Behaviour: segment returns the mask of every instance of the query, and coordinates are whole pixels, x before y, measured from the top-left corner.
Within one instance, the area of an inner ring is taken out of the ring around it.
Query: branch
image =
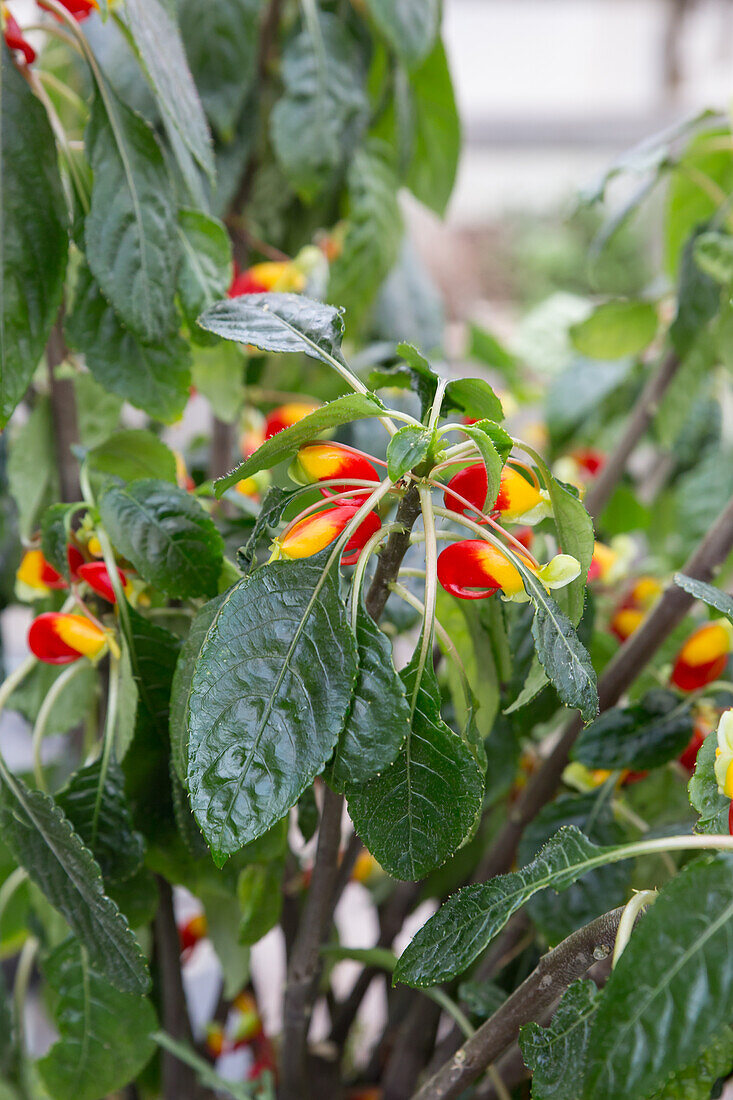
[[[456,1053],[453,1058],[414,1094],[413,1100],[455,1100],[516,1038],[522,1025],[534,1019],[557,1000],[561,993],[575,980],[583,975],[600,959],[606,957],[612,951],[619,923],[624,910],[622,906],[600,917],[571,935],[541,959],[536,969]]]
[[[312,879],[300,926],[293,945],[284,997],[283,1054],[281,1100],[303,1100],[308,1094],[307,1053],[307,1037],[321,969],[320,949],[328,933],[336,900],[339,877],[338,861],[344,798],[326,788]],[[378,560],[376,570],[365,601],[367,609],[375,620],[381,616],[389,594],[389,586],[396,578],[402,560],[409,546],[410,531],[420,512],[419,497],[416,489],[411,486],[400,503],[396,518],[404,528],[391,534]]]
[[[695,598],[673,584],[667,590],[648,618],[625,642],[599,679],[598,692],[601,712],[613,706],[631,685],[671,632],[685,616]],[[570,721],[555,748],[532,778],[509,813],[508,820],[476,872],[475,881],[483,881],[508,870],[514,858],[520,837],[525,827],[554,795],[569,757],[570,751],[582,728],[582,721],[576,716]],[[681,571],[691,577],[708,582],[712,580],[715,569],[724,561],[733,547],[733,497]]]
[[[211,450],[209,468],[209,477],[213,480],[227,474],[233,467],[232,456],[234,437],[234,426],[221,420],[217,416],[212,416]]]
[[[658,369],[648,381],[636,403],[622,435],[589,491],[585,500],[586,509],[595,520],[600,514],[622,476],[629,458],[651,423],[657,410],[660,400],[675,376],[680,365],[680,361],[675,352],[670,352],[665,358]]]
[[[61,312],[51,331],[46,348],[54,447],[59,478],[61,502],[73,503],[81,499],[78,466],[71,447],[79,442],[76,403],[72,379],[57,379],[54,369],[62,363],[66,355],[66,348],[63,336]]]

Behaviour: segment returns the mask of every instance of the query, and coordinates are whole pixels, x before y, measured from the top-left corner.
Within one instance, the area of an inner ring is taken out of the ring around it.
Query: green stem
[[[652,889],[634,894],[624,909],[619,925],[616,937],[612,961],[612,970],[616,966],[630,938],[637,919],[642,910],[653,904],[658,895],[658,890]]]
[[[26,999],[34,962],[39,945],[38,939],[30,935],[22,947],[16,971],[13,989],[13,1001],[17,1046],[22,1058],[25,1058],[25,1023],[24,1016]]]
[[[93,850],[96,841],[98,825],[105,783],[113,746],[119,698],[120,668],[120,659],[111,653],[110,658],[109,684],[100,772],[97,788],[92,822],[91,845]]]
[[[352,630],[356,631],[356,625],[360,595],[369,558],[382,541],[394,531],[401,529],[401,525],[393,522],[380,528],[368,541],[363,548],[358,558],[352,579],[351,590],[351,620]]]
[[[34,777],[37,785],[42,791],[47,792],[41,757],[41,746],[51,714],[61,695],[69,683],[87,665],[82,661],[77,661],[64,670],[54,682],[45,697],[37,715],[32,734],[32,749]]]

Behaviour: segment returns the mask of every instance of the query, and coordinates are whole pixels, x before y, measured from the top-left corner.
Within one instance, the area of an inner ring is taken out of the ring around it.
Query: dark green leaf
[[[580,353],[591,359],[610,360],[637,355],[647,347],[654,338],[659,324],[655,305],[648,302],[619,299],[606,302],[596,308],[586,319],[571,326],[569,332],[571,342]]]
[[[123,774],[115,760],[110,760],[102,784],[102,757],[76,772],[58,794],[56,801],[99,864],[104,880],[122,881],[131,877],[141,866],[144,853],[143,839],[133,828],[130,812],[125,796]]]
[[[543,848],[532,862],[520,870],[495,878],[488,883],[468,886],[455,893],[420,930],[400,958],[395,974],[397,980],[420,987],[431,986],[452,978],[465,969],[484,950],[513,914],[525,904],[536,892],[549,886],[556,890],[564,889],[590,870],[608,861],[608,850],[591,843],[574,825],[562,828]]]
[[[194,672],[189,702],[189,760],[188,781],[193,811],[218,861],[264,833],[288,811],[322,768],[333,750],[346,715],[357,671],[356,649],[332,570],[324,570],[324,555],[312,560],[274,562],[245,578],[229,592],[207,634]]]
[[[154,433],[141,429],[130,429],[116,432],[103,443],[88,452],[86,462],[91,475],[105,481],[130,482],[145,478],[154,478],[176,484],[176,461],[172,452]]]
[[[430,451],[435,439],[434,432],[420,425],[406,425],[398,430],[389,443],[387,450],[388,473],[392,481],[399,481],[405,474],[424,463]]]
[[[155,1012],[146,998],[119,991],[108,984],[104,971],[92,965],[85,946],[70,938],[56,948],[43,964],[43,974],[58,997],[53,1013],[60,1037],[38,1064],[38,1071],[54,1100],[94,1100],[120,1088],[136,1077],[151,1058],[156,1048],[149,1035],[156,1027]]]
[[[533,1021],[520,1029],[519,1043],[525,1063],[532,1071],[532,1100],[576,1100],[585,1062],[591,1025],[597,1006],[598,990],[591,980],[577,980],[568,987],[548,1026],[542,1027]]]
[[[173,678],[170,702],[170,737],[172,761],[179,779],[185,785],[188,761],[188,703],[194,666],[200,652],[206,634],[224,598],[223,594],[207,602],[197,613],[191,624],[190,630],[181,648]]]
[[[373,394],[349,394],[334,400],[316,409],[293,425],[278,432],[264,443],[248,458],[230,473],[216,481],[215,490],[218,497],[240,480],[264,469],[270,469],[283,460],[294,455],[302,444],[318,437],[326,430],[359,419],[377,417],[384,413],[384,405]]]
[[[237,550],[237,563],[244,573],[251,572],[256,563],[256,552],[260,539],[267,536],[269,529],[275,527],[279,524],[284,510],[298,490],[291,491],[285,490],[277,486],[272,486],[267,492],[261,505],[260,510],[246,544]]]
[[[436,677],[429,660],[420,676],[419,646],[415,656],[401,674],[412,713],[412,723],[404,745],[394,763],[380,775],[363,785],[351,788],[348,793],[349,812],[358,834],[383,868],[395,878],[417,880],[446,861],[470,834],[481,806],[483,790],[483,776],[470,747],[445,724],[440,715],[440,695]]]
[[[66,211],[53,134],[44,108],[14,64],[10,52],[3,41],[0,45],[1,88],[0,97],[2,108],[0,123],[2,143],[0,166],[3,209],[3,223],[1,240],[2,270],[0,278],[0,428],[4,427],[16,405],[22,399],[45,347],[61,301],[68,248]]]
[[[366,782],[393,763],[410,729],[410,709],[406,698],[404,685],[394,668],[392,657],[392,644],[370,616],[360,598],[356,624],[356,638],[359,669],[349,711],[336,750],[328,778],[333,786],[341,790],[346,786]]]
[[[319,822],[319,810],[313,787],[307,787],[298,801],[297,808],[297,822],[300,833],[306,843],[315,835]]]
[[[676,573],[673,579],[675,584],[691,595],[720,612],[733,624],[733,598],[716,587],[681,573]]]
[[[439,19],[439,7],[438,0],[367,0],[367,7],[379,29],[399,58],[410,68],[422,62],[432,47],[438,31]]]
[[[99,502],[102,520],[116,549],[133,564],[140,575],[152,585],[172,597],[216,596],[223,557],[223,542],[214,524],[198,503],[185,490],[156,479],[144,479],[123,487],[110,487]]]
[[[692,736],[693,724],[689,706],[673,692],[661,688],[647,693],[639,704],[627,708],[617,707],[607,710],[583,730],[572,751],[572,757],[590,768],[647,770],[657,767],[676,757],[682,752]]]
[[[727,286],[733,283],[733,237],[718,231],[702,232],[696,237],[693,250],[695,263],[707,275],[723,286]]]
[[[187,344],[177,333],[148,343],[139,339],[131,329],[125,327],[86,267],[79,274],[73,309],[66,322],[65,332],[69,345],[84,354],[88,368],[102,386],[142,409],[151,416],[170,423],[179,418],[188,400],[190,384],[190,355]],[[170,231],[175,234],[175,225]],[[173,293],[173,283],[169,289]]]
[[[499,493],[501,485],[501,474],[504,462],[493,441],[494,429],[499,433],[505,434],[502,429],[488,421],[480,421],[475,424],[463,426],[463,430],[476,444],[480,452],[487,475],[487,490],[486,497],[482,505],[483,510],[492,509]]]
[[[160,0],[124,0],[129,28],[141,57],[144,69],[151,83],[167,129],[173,129],[190,153],[211,179],[215,178],[214,162],[211,140],[199,95],[190,72],[178,27]],[[176,151],[176,143],[172,140],[172,149]],[[182,168],[186,176],[186,164]]]
[[[733,1031],[729,1026],[719,1030],[705,1050],[695,1062],[674,1074],[649,1100],[708,1100],[718,1094],[712,1090],[719,1080],[729,1077],[733,1061]]]
[[[16,776],[10,786],[7,777],[2,787],[0,814],[3,839],[54,908],[58,909],[89,954],[90,960],[119,990],[138,993],[145,992],[150,984],[146,964],[136,940],[116,905],[105,893],[99,867],[63,813],[50,797],[37,790],[31,790]]]
[[[318,12],[315,18],[306,22],[302,30],[286,44],[282,58],[281,75],[285,90],[271,113],[270,134],[275,153],[282,169],[301,197],[309,202],[322,190],[334,170],[343,162],[345,154],[344,140],[346,128],[366,110],[365,77],[361,51],[346,22],[333,13]]]
[[[695,827],[696,833],[725,834],[728,830],[728,817],[731,804],[731,800],[719,791],[714,769],[717,747],[717,735],[713,732],[706,737],[698,752],[695,770],[688,786],[690,802],[700,815]]]
[[[44,513],[41,522],[41,548],[45,559],[69,582],[70,576],[67,549],[70,539],[70,524],[71,520],[78,509],[73,505],[59,503],[50,506]]]
[[[728,949],[733,927],[733,853],[720,853],[713,858],[695,860],[667,884],[635,930],[608,981],[591,1029],[590,1044],[593,1054],[587,1067],[583,1095],[590,1100],[611,1100],[621,1096],[645,1096],[664,1083],[670,1073],[693,1062],[718,1030],[729,1023],[733,1010],[733,957]]]
[[[532,625],[532,635],[535,641],[537,656],[562,701],[569,707],[577,707],[586,721],[591,720],[598,712],[598,699],[595,673],[588,653],[579,638],[570,620],[547,593],[542,585],[529,570],[522,568],[522,573],[528,593],[535,607],[535,614]]]
[[[693,232],[683,249],[680,267],[677,314],[669,332],[672,343],[677,353],[682,357],[686,356],[706,329],[709,323],[719,310],[721,295],[719,284],[697,266],[694,258],[696,238],[704,230],[700,229]]]
[[[241,919],[238,938],[240,944],[249,945],[255,944],[277,924],[280,918],[283,897],[282,886],[283,869],[281,864],[274,862],[262,864],[252,864],[242,870],[238,878],[237,892],[241,913]]]
[[[442,217],[445,213],[456,177],[461,145],[461,127],[449,67],[443,45],[439,40],[423,63],[410,74],[410,86],[413,128],[412,155],[405,182],[416,198]],[[395,5],[400,4],[401,0],[395,0]]]
[[[85,222],[86,258],[102,293],[134,335],[144,342],[160,342],[173,335],[177,327],[177,319],[173,301],[180,251],[172,189],[160,149],[151,128],[106,86],[104,100],[99,94],[95,99],[85,141],[93,173],[91,208]]]
[[[193,335],[201,335],[196,325],[198,316],[217,300],[225,297],[231,281],[231,242],[224,225],[217,220],[199,211],[183,209],[178,212],[178,223],[183,258],[178,278],[178,288],[183,314]]]
[[[472,1016],[482,1019],[487,1019],[494,1014],[507,998],[506,992],[493,982],[484,980],[469,980],[461,983],[458,988],[458,999]]]

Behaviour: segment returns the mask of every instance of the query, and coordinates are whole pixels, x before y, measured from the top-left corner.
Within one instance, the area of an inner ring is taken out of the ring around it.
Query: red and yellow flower
[[[201,912],[191,917],[182,924],[178,928],[181,953],[190,952],[201,940],[205,939],[208,934],[208,928],[207,919],[205,913]]]
[[[683,691],[694,691],[711,683],[721,676],[726,666],[733,642],[733,628],[727,620],[722,619],[702,625],[692,633],[681,648],[675,660],[671,676],[671,683]]]
[[[53,590],[60,590],[68,587],[64,578],[48,562],[40,549],[32,549],[26,551],[16,572],[16,579],[19,593],[22,597],[32,599],[46,596]]]
[[[313,556],[332,543],[342,532],[358,511],[359,505],[352,503],[338,505],[315,512],[293,522],[280,537],[274,540],[272,560],[282,557],[289,559],[298,559]],[[344,565],[354,564],[365,544],[380,527],[381,521],[377,513],[370,511],[348,540],[341,560]]]
[[[20,26],[8,8],[3,3],[2,8],[3,33],[8,50],[17,51],[23,55],[25,64],[30,65],[35,61],[37,55],[35,50],[24,37]]]
[[[74,18],[77,22],[81,22],[88,18],[93,12],[99,9],[98,0],[59,0],[59,2]],[[38,0],[40,7],[46,10],[51,10],[43,0]]]
[[[116,597],[113,584],[105,563],[98,561],[81,564],[77,571],[78,577],[87,584],[92,590],[110,603],[116,603]],[[124,573],[118,569],[120,581],[124,589],[127,583],[127,579]]]
[[[270,291],[300,293],[305,289],[306,279],[302,271],[290,260],[280,262],[264,262],[256,264],[242,271],[235,266],[234,276],[228,294],[232,298],[248,294],[272,292]]]
[[[439,554],[437,566],[437,574],[440,584],[450,594],[463,599],[484,599],[500,591],[504,598],[521,602],[527,599],[521,573],[508,556],[496,547],[481,539],[459,541],[451,544]],[[537,566],[533,559],[523,554],[516,553],[528,570],[535,574],[546,588],[562,588],[579,575],[580,568],[577,560],[568,555],[558,555],[544,566]]]
[[[663,586],[656,578],[649,576],[644,576],[639,578],[618,605],[609,623],[609,629],[622,643],[641,625],[649,612],[659,600],[663,591]]]
[[[56,665],[70,664],[84,656],[95,662],[106,652],[109,642],[107,634],[99,627],[84,615],[70,614],[59,612],[46,612],[34,619],[28,632],[28,642],[31,652],[40,660],[46,663]]]
[[[610,545],[605,544],[597,540],[595,541],[591,564],[588,573],[588,582],[599,581],[605,584],[611,584],[621,579],[627,573],[635,552],[634,542],[627,536],[621,535],[613,539]]]
[[[263,1033],[263,1025],[255,997],[250,991],[243,991],[233,1000],[233,1006],[237,1013],[231,1035],[233,1045],[235,1049],[249,1044]]]
[[[351,876],[352,881],[358,882],[363,885],[368,885],[385,875],[380,865],[371,853],[364,848],[359,854],[354,865]]]
[[[265,439],[269,439],[277,433],[298,422],[320,406],[314,402],[290,402],[277,407],[267,414],[265,425]]]
[[[506,521],[512,521],[522,518],[527,521],[537,520],[551,514],[546,492],[528,480],[512,466],[505,465],[502,471],[499,492],[490,512]],[[453,476],[448,483],[448,490],[444,494],[445,508],[471,518],[473,510],[457,500],[454,493],[468,501],[477,512],[484,512],[488,483],[484,463],[477,463],[466,467]]]
[[[380,479],[375,467],[363,453],[337,443],[325,442],[310,442],[301,447],[289,470],[290,477],[299,484],[306,485],[342,477],[351,480],[357,480],[378,483]],[[337,485],[321,490],[325,496],[346,491],[354,487],[347,484]],[[361,497],[353,497],[353,501],[359,501]]]

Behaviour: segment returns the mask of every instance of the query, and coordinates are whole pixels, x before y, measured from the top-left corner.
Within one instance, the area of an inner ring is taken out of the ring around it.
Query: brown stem
[[[214,479],[224,476],[232,469],[232,456],[234,440],[234,425],[224,422],[214,415],[212,422],[211,448],[209,470],[209,478]]]
[[[612,950],[624,906],[605,914],[571,935],[541,959],[536,969],[440,1070],[414,1094],[413,1100],[454,1100],[515,1040],[522,1025],[537,1018],[576,979],[582,976],[600,959],[606,957]]]
[[[407,1014],[396,1035],[393,1050],[386,1065],[381,1083],[383,1100],[400,1100],[411,1095],[422,1070],[428,1059],[432,1050],[441,1013],[440,1005],[424,997],[419,997]]]
[[[73,503],[81,499],[77,460],[72,451],[72,446],[79,443],[79,438],[75,396],[72,379],[57,379],[55,370],[64,360],[66,354],[61,315],[51,330],[46,350],[54,444],[59,479],[61,502]]]
[[[613,706],[634,681],[671,632],[684,617],[695,598],[674,585],[669,587],[646,621],[631,635],[609,664],[598,682],[598,695],[601,712]],[[555,748],[531,779],[509,813],[507,821],[477,871],[475,881],[483,881],[508,870],[514,858],[519,840],[525,827],[554,795],[569,757],[570,751],[582,727],[582,722],[576,717],[570,721]],[[708,582],[712,580],[715,569],[724,561],[733,547],[733,497],[681,571],[691,577]]]
[[[307,1037],[321,969],[320,949],[329,929],[336,901],[339,878],[338,860],[341,836],[341,822],[344,802],[343,797],[326,788],[312,879],[300,926],[294,942],[288,972],[284,998],[281,1100],[304,1100],[309,1094],[309,1082],[307,1070]],[[409,546],[410,531],[420,512],[418,491],[412,486],[399,504],[396,519],[404,527],[392,532],[380,557],[365,601],[367,609],[376,621],[381,615],[389,594],[389,585],[396,579],[400,564]]]
[[[181,974],[179,937],[175,921],[172,890],[168,882],[160,875],[156,875],[159,900],[154,925],[155,963],[159,982],[161,1005],[162,1023],[165,1031],[174,1038],[192,1045],[193,1039]],[[163,1100],[180,1100],[185,1097],[195,1100],[201,1095],[195,1073],[190,1067],[163,1049],[161,1053],[162,1062]]]
[[[675,375],[680,365],[680,361],[675,352],[670,352],[664,359],[656,372],[651,376],[636,403],[621,437],[589,491],[585,500],[586,509],[594,519],[600,514],[624,472],[628,459],[645,433],[654,417],[660,401]]]

